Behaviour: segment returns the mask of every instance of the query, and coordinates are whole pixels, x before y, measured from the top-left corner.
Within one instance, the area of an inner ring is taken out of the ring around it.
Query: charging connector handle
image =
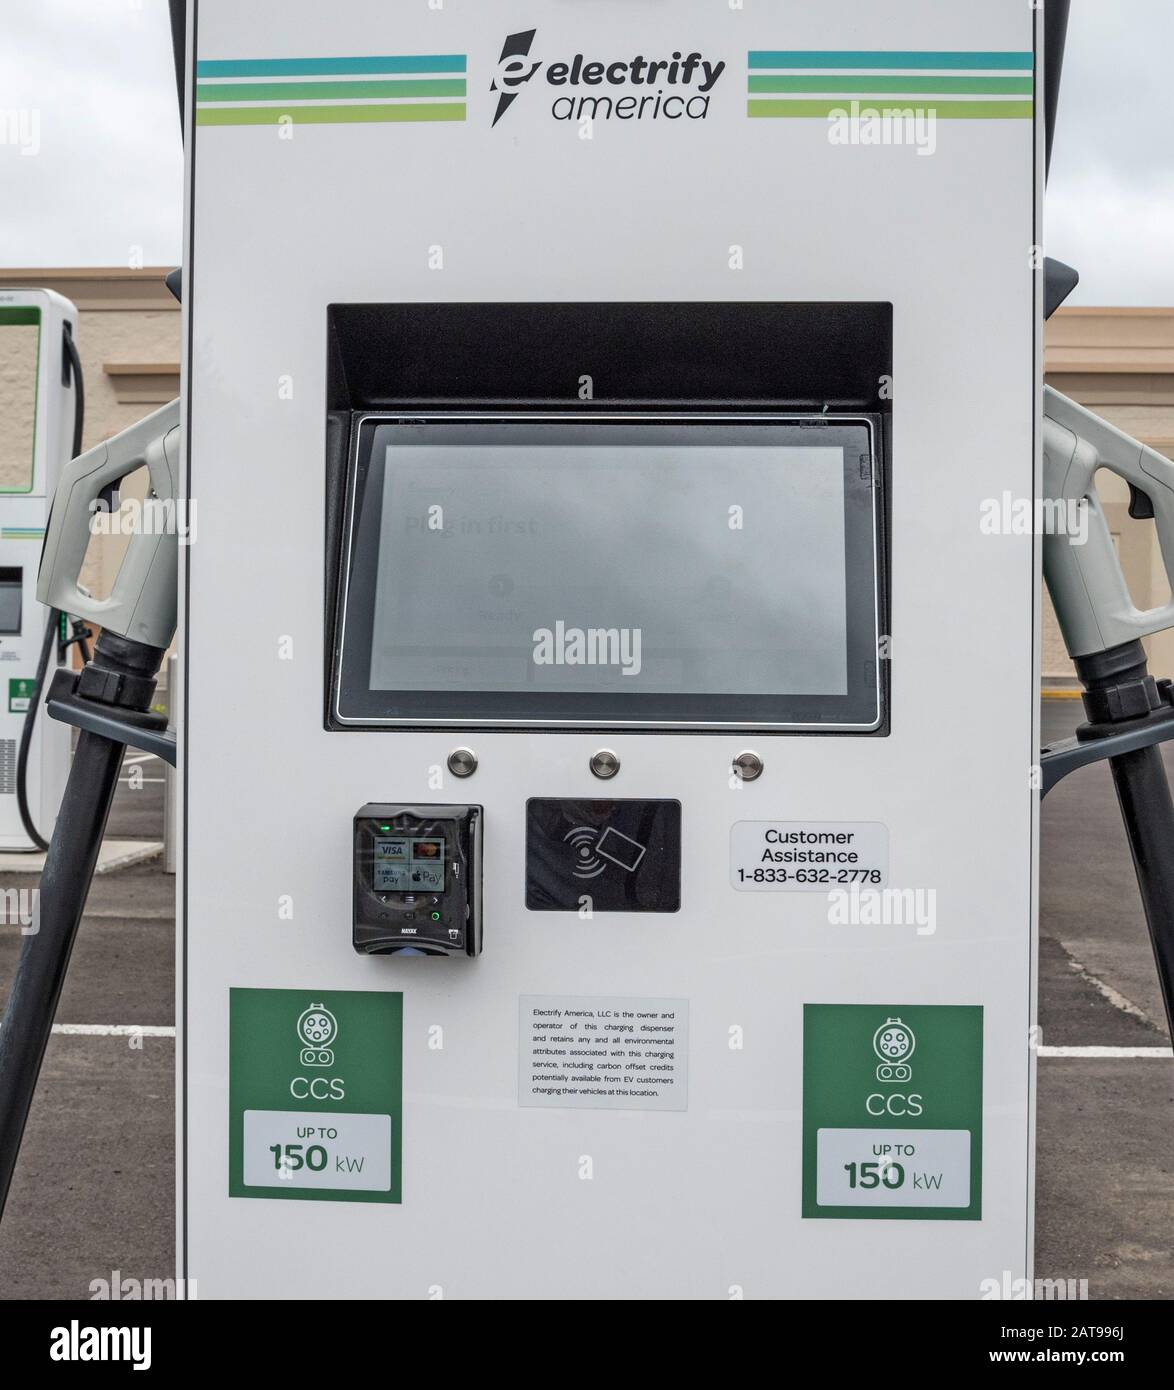
[[[1149,610],[1139,610],[1132,601],[1095,484],[1095,473],[1103,468],[1119,476],[1150,502],[1165,570],[1174,585],[1174,463],[1051,388],[1045,388],[1044,495],[1048,502],[1087,506],[1087,537],[1083,544],[1074,543],[1071,527],[1047,529],[1043,541],[1044,572],[1063,635],[1073,659],[1095,654],[1174,627],[1174,602]]]
[[[100,625],[104,630],[151,647],[167,648],[175,629],[177,600],[178,534],[175,505],[179,482],[180,410],[177,399],[118,435],[89,450],[69,464],[57,486],[38,575],[37,596],[42,603]],[[95,600],[79,583],[92,532],[92,521],[104,490],[143,466],[149,471],[151,514],[144,510],[144,523],[132,535],[109,597]]]

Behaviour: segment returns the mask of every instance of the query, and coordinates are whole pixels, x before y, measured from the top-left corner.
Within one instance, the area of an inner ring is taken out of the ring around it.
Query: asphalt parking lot
[[[111,1280],[114,1270],[134,1279],[167,1279],[174,1273],[174,1036],[56,1031],[51,1039],[0,1234],[0,1298],[91,1298],[94,1280]],[[55,1029],[80,1025],[92,1030],[142,1025],[174,1029],[174,881],[157,858],[94,879],[58,1012]],[[160,760],[130,751],[125,759],[107,838],[163,839],[164,767]],[[20,948],[19,928],[0,927],[0,977],[5,998]],[[26,888],[36,879],[24,874],[0,874],[0,888]]]
[[[1036,1277],[1087,1279],[1089,1298],[1174,1298],[1174,1064],[1167,1058],[1047,1057],[1040,1057],[1037,1147]],[[1073,774],[1047,796],[1041,813],[1040,1023],[1043,1047],[1123,1047],[1151,1049],[1169,1045],[1162,1002],[1134,872],[1107,765],[1102,762]],[[1083,717],[1079,700],[1044,701],[1042,734],[1045,743],[1070,734]],[[1174,753],[1166,746],[1167,773],[1174,776]]]
[[[1040,1020],[1045,1051],[1039,1062],[1036,1277],[1087,1280],[1089,1298],[1174,1298],[1174,1064],[1167,1057],[1050,1056],[1051,1048],[1160,1048],[1169,1044],[1142,911],[1108,770],[1101,764],[1075,774],[1047,797],[1042,816]],[[54,1033],[0,1236],[0,1298],[89,1297],[111,1277],[165,1279],[173,1273],[174,1130],[173,1125],[173,996],[174,882],[158,859],[100,876],[94,884],[58,1015],[58,1028],[82,1025],[85,1031]],[[162,838],[163,768],[154,758],[125,766],[108,834],[123,838]],[[1069,733],[1082,716],[1076,700],[1044,703],[1044,741]],[[19,948],[19,932],[0,929],[0,985],[6,991]],[[29,886],[25,876],[4,875],[0,887]],[[139,1025],[163,1032],[109,1032]]]

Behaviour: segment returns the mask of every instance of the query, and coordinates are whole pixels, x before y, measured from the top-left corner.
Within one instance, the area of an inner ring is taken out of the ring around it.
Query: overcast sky
[[[0,264],[6,268],[79,265],[178,264],[181,244],[182,166],[166,0],[0,0],[0,115],[17,110],[38,112],[40,152],[31,158],[9,143],[0,144]],[[1072,303],[1174,305],[1174,83],[1170,67],[1174,46],[1174,0],[1074,0],[1047,214],[1047,250],[1081,270],[1082,284]]]
[[[39,115],[40,153],[27,157],[11,144],[0,144],[0,264],[6,268],[88,265],[126,266],[141,246],[141,265],[177,264],[181,253],[182,155],[167,0],[0,0],[0,113],[30,109]]]

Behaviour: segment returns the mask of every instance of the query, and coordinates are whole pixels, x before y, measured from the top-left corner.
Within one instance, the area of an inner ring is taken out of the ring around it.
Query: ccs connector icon
[[[328,1067],[334,1064],[334,1053],[330,1045],[336,1040],[338,1029],[337,1019],[324,1005],[311,1003],[299,1017],[297,1023],[298,1038],[304,1045],[300,1053],[300,1064],[305,1067]]]
[[[898,1018],[890,1018],[874,1033],[873,1048],[880,1061],[875,1072],[878,1082],[893,1084],[909,1082],[912,1078],[912,1070],[907,1061],[915,1051],[916,1041],[913,1031]]]

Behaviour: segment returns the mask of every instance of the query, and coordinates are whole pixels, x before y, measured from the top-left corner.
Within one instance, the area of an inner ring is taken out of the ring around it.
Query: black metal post
[[[1148,925],[1170,1030],[1174,1037],[1174,801],[1159,746],[1151,746],[1109,758],[1109,762],[1128,839]],[[1137,721],[1146,721],[1170,706],[1166,694],[1148,673],[1145,653],[1140,642],[1132,642],[1105,652],[1076,659],[1077,672],[1085,686],[1084,705],[1090,721],[1077,732],[1082,742],[1092,740]]]
[[[77,931],[84,908],[117,784],[125,743],[88,731],[81,731],[40,881],[34,933],[26,936],[0,1030],[0,1216],[4,1208]],[[78,695],[101,706],[136,712],[139,720],[149,708],[163,651],[103,632],[98,640],[94,657],[78,681]]]
[[[186,0],[169,0],[169,10],[175,74],[181,130],[181,137],[183,130],[185,91],[186,43]]]
[[[1044,94],[1046,163],[1045,170],[1050,170],[1067,33],[1069,22],[1070,0],[1046,0],[1044,32],[1045,60],[1045,90]]]

